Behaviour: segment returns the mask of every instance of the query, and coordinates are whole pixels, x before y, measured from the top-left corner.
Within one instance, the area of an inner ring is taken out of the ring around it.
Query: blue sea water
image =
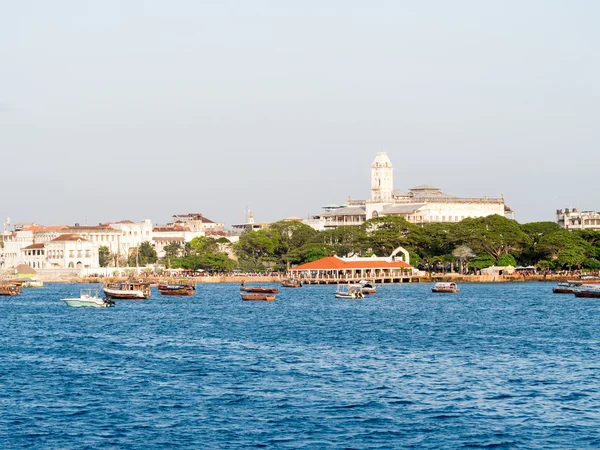
[[[281,289],[275,302],[242,302],[236,284],[199,285],[195,297],[162,297],[155,291],[149,301],[118,301],[114,309],[69,308],[59,299],[78,295],[79,289],[90,285],[48,284],[42,289],[25,289],[20,297],[0,297],[0,448],[82,449],[227,448],[541,448],[600,448],[600,301],[552,294],[549,283],[509,284],[462,284],[459,295],[431,294],[429,284],[380,286],[377,294],[359,302],[333,298],[334,286],[305,286],[300,289]]]

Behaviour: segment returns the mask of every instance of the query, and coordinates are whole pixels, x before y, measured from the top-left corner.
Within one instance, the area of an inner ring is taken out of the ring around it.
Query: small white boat
[[[433,294],[434,293],[457,293],[460,291],[456,283],[452,282],[437,282],[432,289]]]
[[[347,299],[363,299],[364,295],[362,291],[362,286],[358,285],[349,285],[345,287],[343,285],[339,285],[334,295],[336,298]]]
[[[42,288],[44,285],[43,281],[40,281],[35,279],[31,279],[26,281],[23,283],[23,288]]]
[[[80,291],[80,297],[76,298],[68,298],[62,299],[68,306],[73,307],[94,307],[96,308],[111,307],[115,305],[114,301],[98,297],[99,289],[85,289]]]

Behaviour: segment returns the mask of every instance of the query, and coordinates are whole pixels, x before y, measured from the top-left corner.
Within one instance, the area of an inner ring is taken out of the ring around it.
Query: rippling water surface
[[[237,284],[199,285],[194,298],[161,297],[155,290],[151,301],[119,301],[114,309],[69,308],[59,300],[90,285],[47,284],[44,289],[26,289],[19,298],[0,297],[0,448],[80,449],[85,448],[362,448],[600,448],[599,300],[552,294],[549,284],[524,284],[464,284],[458,295],[432,294],[427,284],[380,286],[377,294],[360,302],[334,299],[335,286],[306,286],[300,289],[281,289],[275,302],[241,302]]]

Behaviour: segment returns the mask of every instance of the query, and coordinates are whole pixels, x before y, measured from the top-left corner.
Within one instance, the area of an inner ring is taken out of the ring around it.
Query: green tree
[[[407,247],[412,247],[415,243],[419,242],[420,228],[413,224],[411,224],[402,217],[390,216],[384,216],[371,219],[365,222],[362,226],[365,231],[368,238],[368,242],[375,253],[384,256],[390,256],[395,249],[400,246]]]
[[[556,258],[556,262],[557,266],[571,270],[574,268],[578,268],[582,266],[586,259],[585,253],[582,247],[574,247],[572,248],[564,249],[559,251]]]
[[[300,248],[312,240],[317,235],[317,231],[311,227],[299,221],[280,221],[270,225],[268,229],[270,236],[277,237],[273,251],[273,256],[281,268],[285,267],[289,269],[291,263],[297,263],[301,261],[302,257],[300,252]]]
[[[495,265],[496,261],[493,257],[488,254],[482,254],[484,255],[479,255],[472,259],[469,263],[470,267],[477,270],[481,270]]]
[[[272,261],[275,257],[275,250],[279,244],[279,233],[273,230],[268,229],[250,230],[242,234],[234,249],[241,261],[249,261],[254,267],[258,267]]]
[[[502,254],[498,259],[496,264],[499,266],[511,266],[516,267],[517,263],[515,259],[512,255],[508,254]]]
[[[137,266],[143,266],[156,263],[157,259],[157,255],[156,251],[150,242],[146,241],[141,243],[138,247],[132,249],[129,256],[127,263],[130,267]]]
[[[183,251],[183,247],[180,242],[174,241],[164,247],[165,257],[165,258],[169,259],[170,258],[175,258],[181,255],[182,251]]]
[[[111,255],[110,250],[108,246],[100,246],[98,250],[99,262],[100,267],[108,267],[111,261]]]
[[[585,248],[586,242],[578,235],[564,229],[559,229],[553,233],[544,235],[534,247],[534,253],[537,259],[541,259],[556,260],[560,252],[576,247],[585,253]]]
[[[487,217],[475,218],[467,218],[457,224],[456,231],[456,237],[457,241],[472,248],[476,253],[485,252],[496,260],[504,254],[521,252],[523,248],[531,244],[531,239],[521,228],[517,222],[498,215],[492,215]]]

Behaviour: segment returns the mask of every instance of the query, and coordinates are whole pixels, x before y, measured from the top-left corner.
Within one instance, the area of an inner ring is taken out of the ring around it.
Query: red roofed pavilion
[[[366,279],[381,283],[393,283],[406,281],[412,275],[414,268],[409,264],[399,259],[373,257],[369,258],[342,258],[331,256],[291,268],[289,272],[292,277],[301,279],[308,283],[332,283],[356,281]]]

